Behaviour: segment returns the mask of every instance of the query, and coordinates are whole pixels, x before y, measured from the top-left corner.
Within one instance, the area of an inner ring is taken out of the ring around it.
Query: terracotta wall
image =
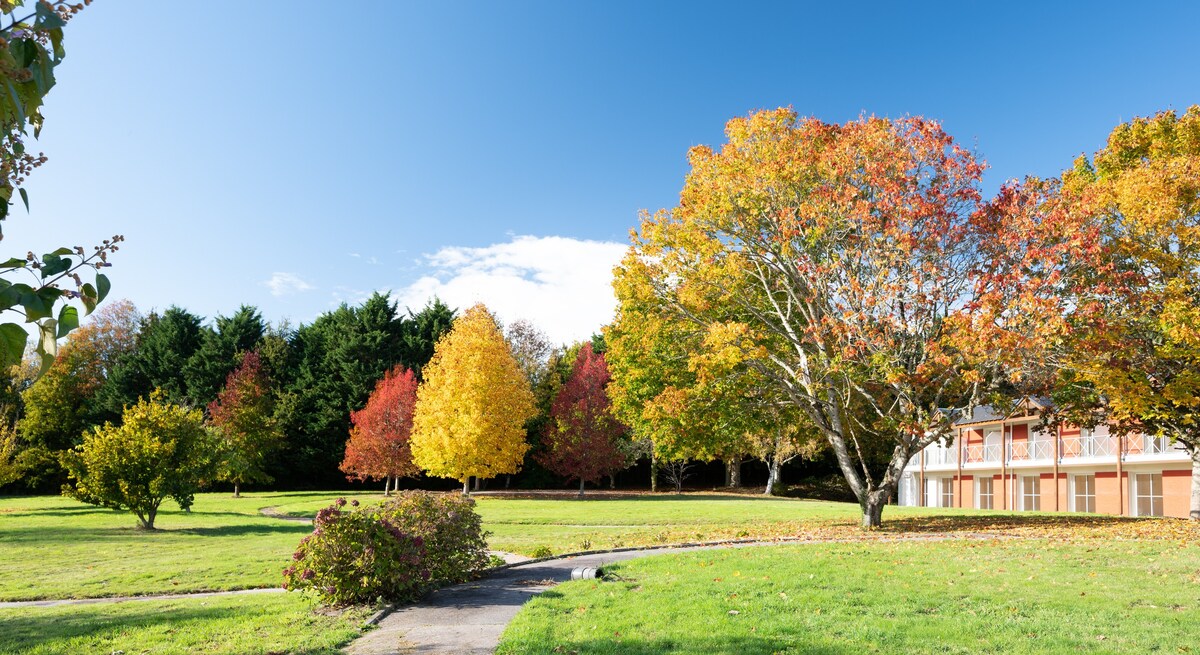
[[[1183,518],[1188,518],[1190,509],[1191,479],[1191,468],[1179,470],[1163,470],[1164,515]]]
[[[1116,471],[1095,472],[1096,494],[1096,509],[1098,513],[1117,514],[1127,514],[1128,499],[1122,500],[1122,496],[1128,487],[1127,474],[1122,471],[1122,481],[1118,483]]]

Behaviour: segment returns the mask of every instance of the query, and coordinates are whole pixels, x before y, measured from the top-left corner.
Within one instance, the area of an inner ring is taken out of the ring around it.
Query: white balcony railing
[[[1000,448],[999,444],[992,444],[988,445],[978,444],[967,446],[964,463],[973,463],[996,462],[1000,461]]]
[[[1181,454],[1186,455],[1186,449],[1180,444],[1171,442],[1170,437],[1157,437],[1146,435],[1135,435],[1126,439],[1125,446],[1125,454],[1129,456],[1146,455],[1170,455]]]
[[[956,447],[950,447],[930,446],[925,451],[925,460],[926,466],[956,465],[958,460]]]
[[[1117,450],[1116,438],[1109,436],[1075,436],[1075,437],[1062,437],[1062,451],[1061,455],[1063,459],[1078,458],[1115,458]]]
[[[1022,461],[1051,460],[1054,456],[1054,444],[1051,440],[1045,439],[1039,439],[1030,441],[1015,441],[1009,444],[1009,461]]]

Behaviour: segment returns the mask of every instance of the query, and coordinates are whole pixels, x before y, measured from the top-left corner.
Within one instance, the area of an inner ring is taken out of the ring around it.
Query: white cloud
[[[312,290],[316,287],[314,287],[293,273],[281,272],[274,272],[269,280],[263,283],[269,288],[271,294],[276,297],[279,297]]]
[[[478,248],[447,247],[424,257],[423,266],[434,270],[397,293],[401,304],[418,310],[435,295],[452,307],[463,309],[481,301],[506,323],[522,318],[531,321],[557,343],[566,343],[587,338],[612,319],[617,304],[611,285],[612,271],[626,251],[626,244],[581,240],[565,237],[515,236],[512,241]]]

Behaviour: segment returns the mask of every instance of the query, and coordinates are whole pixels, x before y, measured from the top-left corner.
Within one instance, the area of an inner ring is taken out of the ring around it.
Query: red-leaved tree
[[[540,463],[555,474],[580,481],[579,495],[584,495],[584,482],[598,482],[603,476],[610,475],[626,466],[626,456],[619,443],[628,430],[612,414],[606,387],[610,379],[610,374],[603,354],[595,353],[590,343],[582,347],[573,365],[570,377],[556,395],[551,407],[551,421],[544,440],[545,449],[537,458]]]
[[[385,479],[385,494],[389,494],[398,478],[416,475],[420,470],[412,461],[409,439],[413,423],[413,411],[416,403],[418,382],[412,371],[398,365],[387,373],[376,385],[364,408],[351,414],[352,429],[340,469],[352,480]]]
[[[273,417],[273,400],[268,376],[257,352],[249,352],[244,355],[240,366],[228,375],[224,388],[208,408],[210,423],[217,431],[222,441],[223,451],[217,478],[234,483],[234,497],[240,497],[240,485],[249,482],[271,482],[273,478],[263,469],[268,454],[280,445],[282,437]]]

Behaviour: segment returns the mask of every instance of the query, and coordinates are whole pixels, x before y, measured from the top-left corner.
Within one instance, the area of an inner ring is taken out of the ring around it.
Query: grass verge
[[[1091,540],[1075,543],[1032,539],[911,543],[872,543],[761,547],[650,557],[610,567],[609,580],[566,583],[530,601],[505,632],[498,654],[551,653],[653,655],[661,653],[709,655],[719,654],[982,653],[1183,653],[1195,651],[1195,627],[1200,621],[1200,546]]]
[[[170,601],[135,601],[107,604],[10,609],[0,610],[0,654],[55,655],[66,653],[152,653],[158,655],[197,653],[209,655],[258,655],[291,653],[303,655],[331,655],[359,634],[359,627],[369,613],[366,609],[355,609],[336,614],[315,613],[309,601],[296,594],[257,594],[252,596],[211,597]]]

